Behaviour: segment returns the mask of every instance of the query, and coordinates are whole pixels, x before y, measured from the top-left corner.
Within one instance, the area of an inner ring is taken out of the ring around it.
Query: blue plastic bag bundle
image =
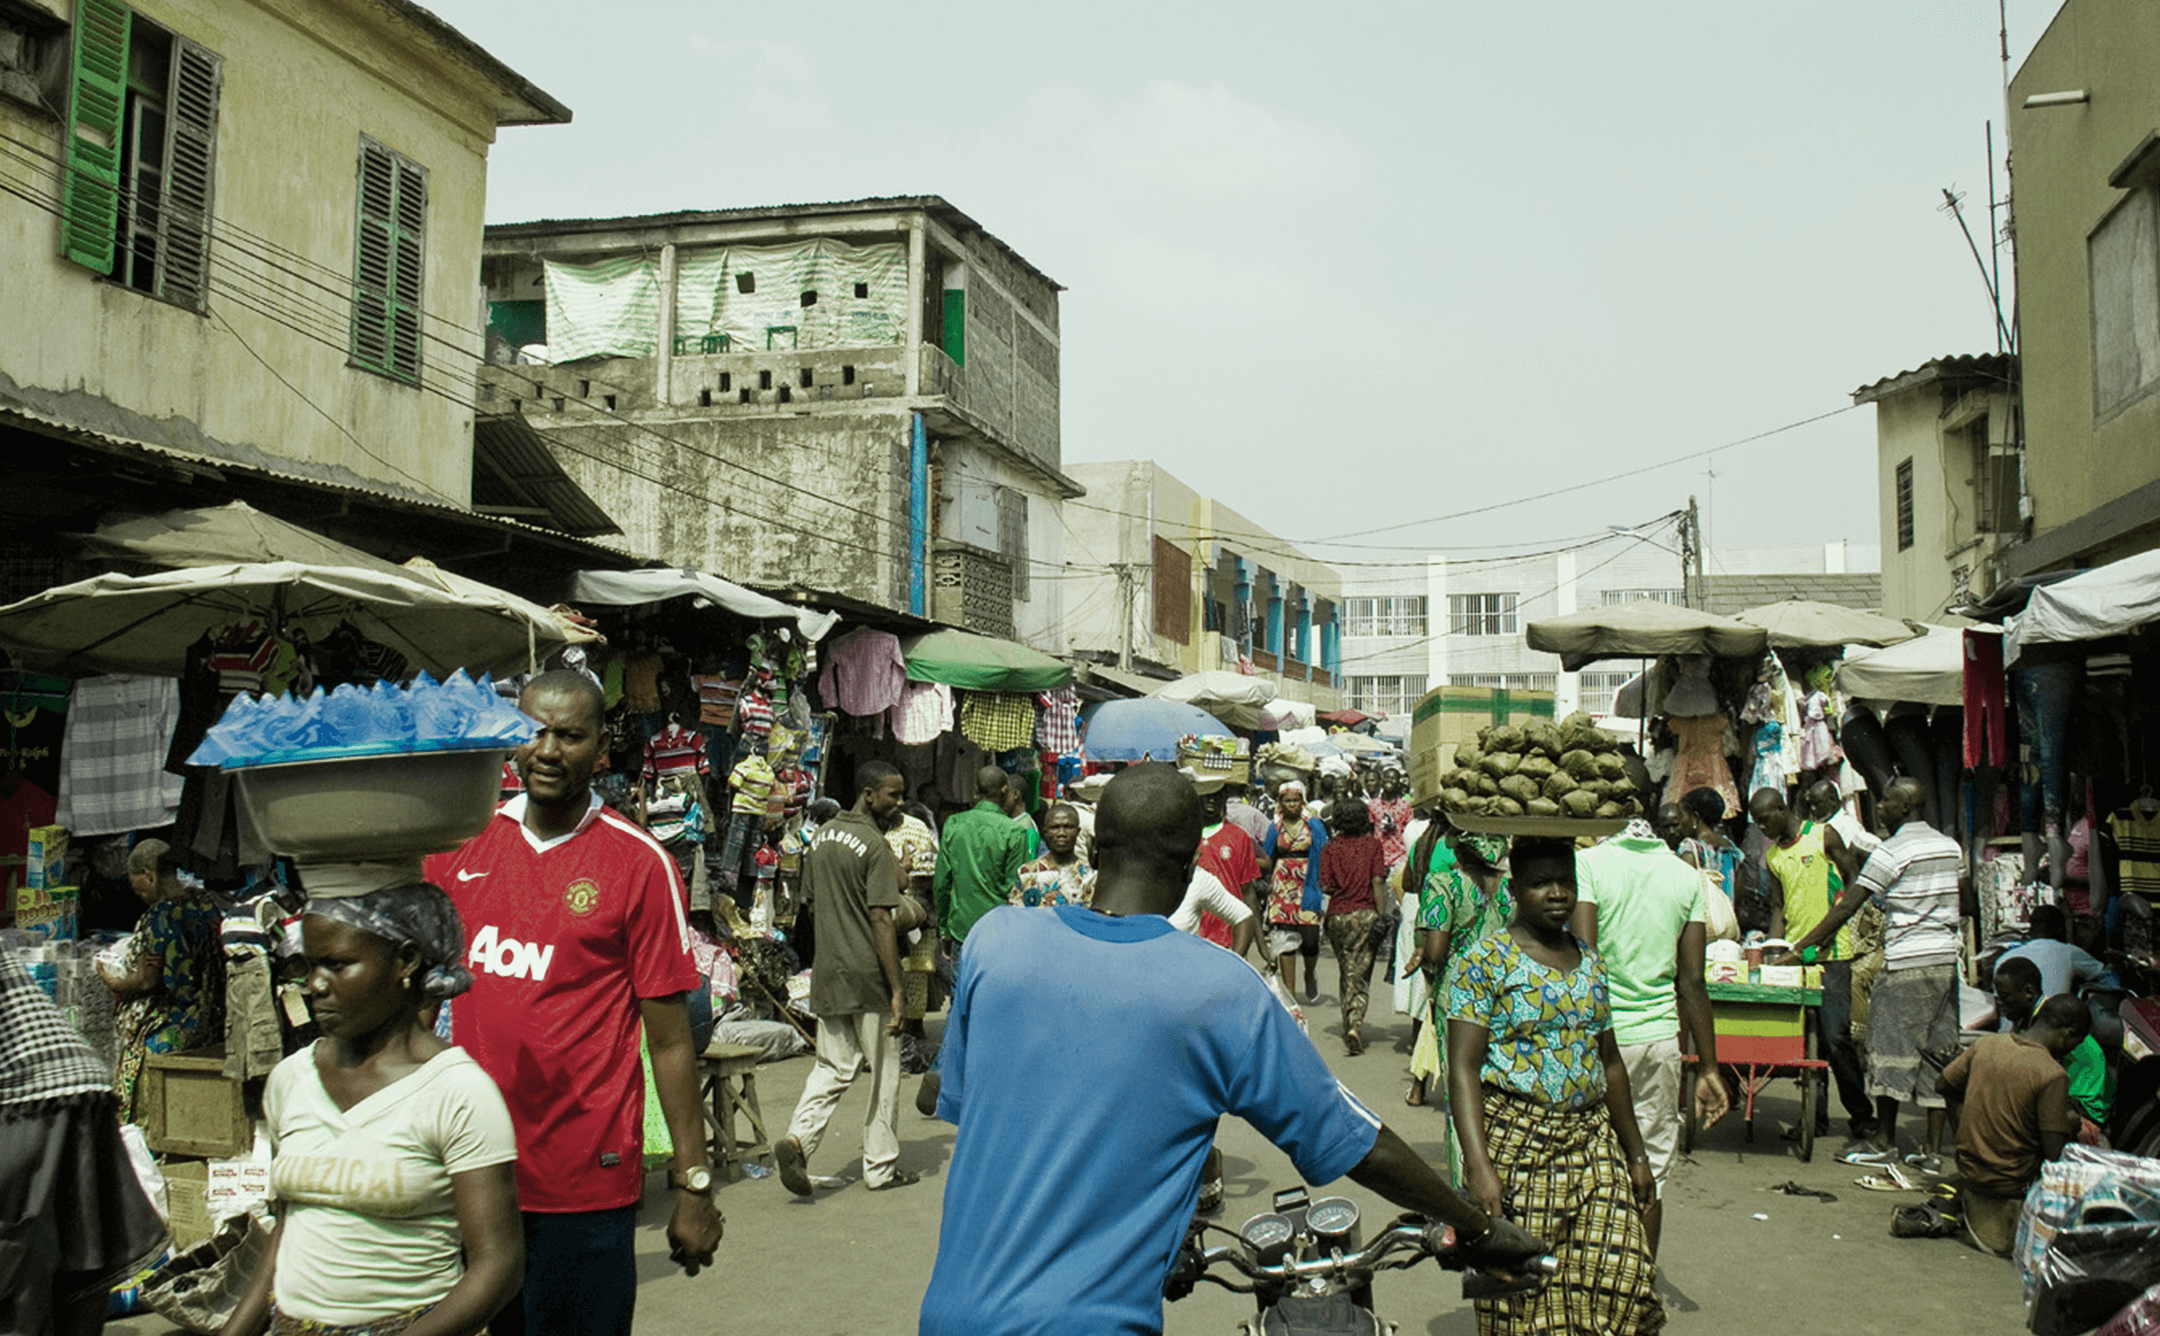
[[[238,696],[188,759],[189,764],[235,769],[286,762],[414,752],[518,747],[532,737],[538,725],[495,690],[486,676],[476,681],[461,670],[440,683],[423,671],[407,687],[381,681],[365,687],[347,683],[327,692],[319,688],[307,696]]]

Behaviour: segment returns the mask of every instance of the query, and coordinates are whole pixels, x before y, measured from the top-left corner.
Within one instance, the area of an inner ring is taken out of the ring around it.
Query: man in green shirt
[[[1643,1214],[1649,1248],[1655,1256],[1661,1234],[1663,1189],[1677,1151],[1682,1062],[1679,1034],[1684,1023],[1701,1065],[1694,1110],[1699,1130],[1715,1124],[1730,1106],[1717,1058],[1714,1023],[1705,983],[1705,885],[1701,874],[1670,850],[1647,822],[1636,820],[1619,835],[1577,855],[1578,901],[1572,924],[1575,934],[1604,957],[1614,1038],[1627,1065],[1636,1111],[1659,1197]]]
[[[2089,1032],[2060,1061],[2067,1075],[2067,1091],[2074,1111],[2098,1127],[2105,1127],[2112,1104],[2105,1054]],[[1998,1030],[2022,1032],[2030,1028],[2044,996],[2040,969],[2029,957],[2011,956],[1997,962],[1992,977],[1992,990],[1997,1005]]]
[[[933,876],[933,897],[940,935],[956,944],[963,942],[975,922],[991,909],[1006,902],[1018,870],[1029,858],[1029,833],[1014,823],[1005,806],[1009,784],[1004,771],[988,765],[978,772],[976,804],[946,821]]]

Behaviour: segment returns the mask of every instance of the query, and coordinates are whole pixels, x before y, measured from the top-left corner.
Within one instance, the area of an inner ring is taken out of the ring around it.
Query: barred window
[[[1450,631],[1460,635],[1510,635],[1518,632],[1517,605],[1518,595],[1514,593],[1456,594],[1450,596]]]

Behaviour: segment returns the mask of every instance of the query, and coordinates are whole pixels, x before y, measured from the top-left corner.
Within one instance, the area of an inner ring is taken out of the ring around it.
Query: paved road
[[[1836,1163],[1837,1139],[1819,1145],[1814,1162],[1802,1165],[1776,1135],[1777,1121],[1796,1114],[1794,1087],[1780,1081],[1759,1102],[1755,1143],[1745,1142],[1737,1115],[1707,1134],[1670,1186],[1663,1257],[1670,1332],[1685,1336],[1803,1325],[1848,1336],[1995,1336],[2024,1330],[2018,1285],[2011,1266],[1948,1240],[1894,1240],[1887,1234],[1890,1209],[1905,1196],[1869,1192],[1853,1185],[1861,1171]],[[798,1202],[774,1178],[746,1179],[719,1192],[728,1227],[720,1271],[689,1278],[666,1261],[666,1195],[655,1177],[639,1237],[639,1332],[689,1336],[742,1333],[812,1336],[910,1332],[936,1247],[942,1177],[953,1139],[950,1127],[914,1113],[912,1079],[903,1087],[902,1163],[927,1175],[916,1186],[871,1195],[858,1182],[862,1094],[851,1091],[811,1169],[843,1183]],[[1367,1021],[1368,1052],[1344,1057],[1332,999],[1325,994],[1311,1013],[1316,1041],[1343,1079],[1417,1148],[1438,1156],[1438,1114],[1401,1104],[1408,1023],[1398,1016]],[[1429,1267],[1382,1276],[1376,1291],[1382,1313],[1408,1333],[1458,1336],[1476,1329],[1455,1277]],[[1286,1158],[1242,1123],[1224,1126],[1229,1201],[1221,1219],[1232,1226],[1265,1207],[1271,1192],[1294,1181]],[[1249,1310],[1249,1300],[1205,1287],[1169,1311],[1168,1332],[1228,1334]],[[760,1069],[759,1091],[770,1128],[779,1136],[811,1065],[806,1056]],[[1838,1194],[1834,1204],[1772,1193],[1786,1180]],[[1389,1205],[1346,1183],[1339,1186],[1377,1220],[1391,1218]],[[136,1318],[107,1329],[132,1336],[164,1336],[164,1322]]]

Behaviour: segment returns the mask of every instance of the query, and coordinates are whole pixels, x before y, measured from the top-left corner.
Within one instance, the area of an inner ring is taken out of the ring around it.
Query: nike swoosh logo
[[[463,870],[459,870],[456,874],[457,878],[460,882],[465,882],[486,877],[491,874],[486,872],[475,873]]]

